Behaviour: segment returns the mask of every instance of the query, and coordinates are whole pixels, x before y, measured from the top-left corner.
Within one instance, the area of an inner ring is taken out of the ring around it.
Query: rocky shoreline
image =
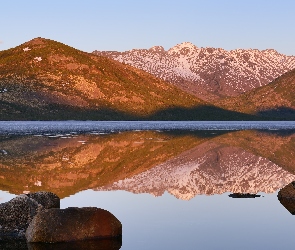
[[[72,208],[60,209],[60,200],[58,196],[52,193],[40,191],[40,192],[20,195],[5,203],[0,204],[0,236],[0,245],[9,245],[13,248],[1,247],[1,249],[17,249],[12,246],[16,244],[25,245],[31,243],[53,243],[74,242],[83,242],[91,245],[91,240],[104,239],[99,243],[110,242],[106,245],[113,245],[113,241],[108,239],[116,238],[115,243],[116,246],[120,245],[122,234],[122,224],[115,216],[108,211],[100,208],[91,207],[77,208]],[[32,244],[35,246],[28,249],[39,249],[36,244]],[[108,249],[120,249],[118,248],[105,248]],[[91,247],[86,249],[95,249]],[[77,243],[76,246],[82,243]],[[56,247],[51,249],[57,249]]]

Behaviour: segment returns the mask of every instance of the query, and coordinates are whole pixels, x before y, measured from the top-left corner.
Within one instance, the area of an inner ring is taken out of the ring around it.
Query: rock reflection
[[[295,176],[267,159],[253,154],[237,147],[228,146],[209,141],[202,144],[189,151],[186,152],[177,157],[149,170],[135,176],[121,180],[110,185],[96,190],[126,190],[135,193],[150,193],[156,196],[163,194],[166,191],[178,198],[184,200],[189,200],[198,195],[205,195],[221,194],[226,192],[243,193],[250,193],[255,194],[259,192],[271,193],[277,190],[294,179]]]
[[[261,197],[261,195],[246,193],[233,193],[227,196],[230,196],[228,197],[235,198],[254,198]]]
[[[121,248],[122,244],[122,239],[120,236],[119,238],[111,239],[106,239],[90,240],[73,242],[59,243],[28,243],[25,241],[0,242],[0,249],[3,250],[13,250],[17,249],[22,250],[118,250]]]
[[[28,250],[28,247],[26,241],[0,241],[0,249],[3,250]]]

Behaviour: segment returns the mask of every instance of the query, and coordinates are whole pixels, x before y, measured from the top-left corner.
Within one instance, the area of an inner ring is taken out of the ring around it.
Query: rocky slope
[[[184,90],[208,101],[213,101],[222,97],[235,96],[245,92],[267,84],[279,76],[295,67],[295,57],[283,55],[272,49],[260,51],[255,49],[239,49],[228,51],[218,48],[199,48],[188,42],[177,45],[166,51],[163,47],[157,46],[147,49],[135,49],[123,52],[111,51],[94,51],[93,53],[99,55],[103,55],[121,62],[138,68],[146,71],[162,79],[170,82],[180,87]]]
[[[237,111],[250,114],[263,116],[268,117],[276,117],[282,119],[295,120],[295,68],[279,77],[268,85],[252,90],[237,97],[223,99],[219,104],[223,108]]]

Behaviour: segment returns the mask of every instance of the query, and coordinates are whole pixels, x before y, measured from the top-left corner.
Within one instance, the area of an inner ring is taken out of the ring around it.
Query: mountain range
[[[177,45],[166,51],[162,46],[155,46],[149,49],[135,49],[123,52],[111,51],[94,51],[95,54],[105,56],[148,72],[179,87],[187,92],[191,93],[204,100],[211,101],[217,100],[224,97],[235,96],[248,91],[268,84],[281,75],[295,68],[295,57],[283,55],[272,49],[265,50],[261,51],[256,49],[238,49],[229,51],[219,48],[199,48],[189,42],[185,42]]]
[[[279,120],[295,120],[295,94],[293,90],[295,70],[291,70],[295,65],[294,57],[280,54],[273,50],[260,51],[256,50],[242,50],[226,51],[222,49],[204,48],[198,48],[190,43],[184,43],[176,46],[167,51],[161,47],[157,46],[147,50],[132,50],[128,52],[101,52],[87,53],[55,41],[42,38],[36,38],[14,48],[0,52],[0,112],[1,120]]]
[[[80,51],[60,43],[48,39],[38,38],[11,49],[0,52],[0,63],[1,117],[8,118],[12,115],[24,119],[33,114],[37,117],[52,119],[56,117],[63,119],[79,118],[79,114],[83,117],[95,119],[108,119],[108,116],[119,119],[144,116],[150,115],[158,111],[173,107],[189,108],[205,104],[205,102],[186,93],[174,86],[143,71],[104,57]]]

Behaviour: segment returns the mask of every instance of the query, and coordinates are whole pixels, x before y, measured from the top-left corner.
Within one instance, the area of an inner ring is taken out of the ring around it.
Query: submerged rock
[[[70,242],[54,243],[27,243],[26,240],[8,241],[0,241],[0,249],[3,250],[119,250],[122,245],[122,237],[117,237],[115,238],[104,239],[94,240],[90,240]]]
[[[18,196],[11,200],[5,203],[0,204],[0,241],[2,240],[25,239],[25,233],[27,228],[34,217],[38,212],[45,208],[59,207],[59,198],[55,194],[47,192],[38,192],[27,195],[23,194]]]
[[[52,243],[57,242],[65,242],[92,239],[116,237],[120,237],[122,234],[122,224],[115,216],[106,210],[91,207],[83,208],[49,209],[41,210],[34,218],[27,229],[26,234],[26,238],[28,242],[48,242]]]

